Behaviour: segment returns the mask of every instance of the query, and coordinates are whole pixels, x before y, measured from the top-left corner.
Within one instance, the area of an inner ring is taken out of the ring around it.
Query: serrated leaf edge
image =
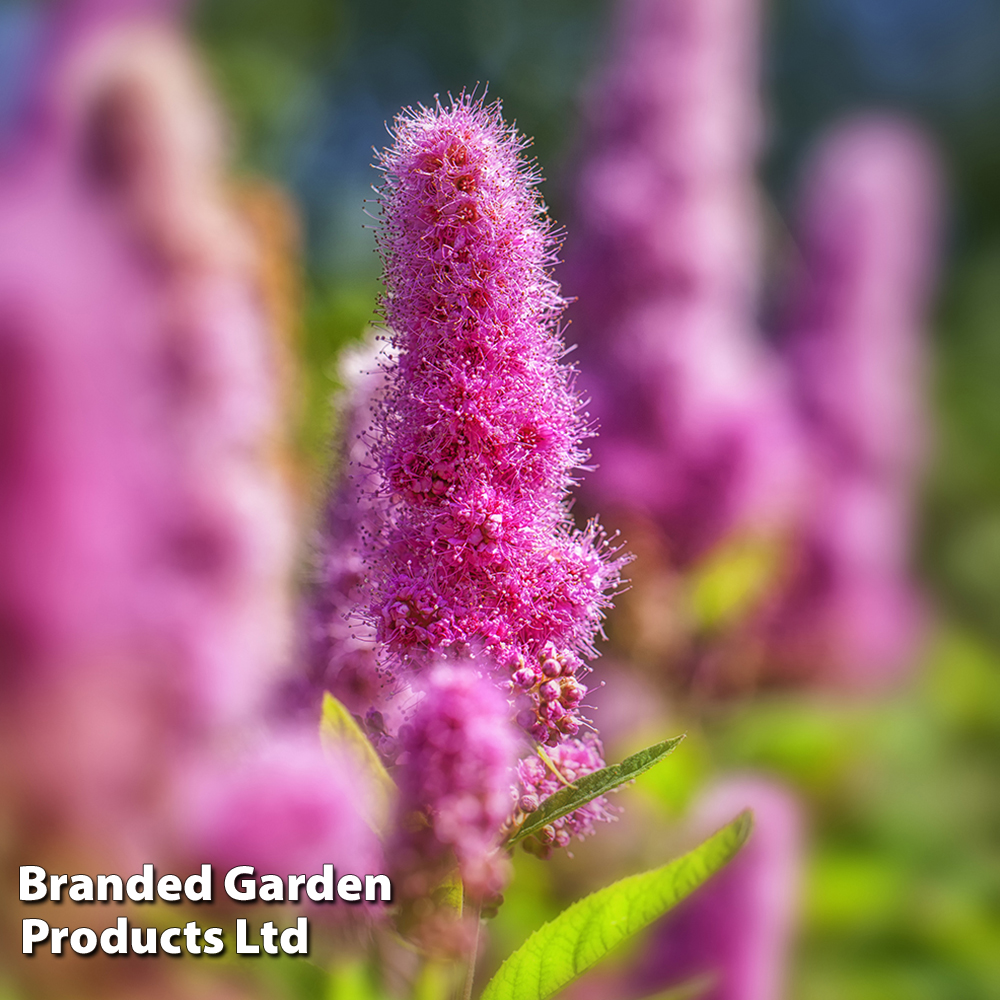
[[[733,841],[721,861],[705,877],[682,889],[671,904],[643,920],[606,950],[604,954],[619,945],[667,912],[688,896],[732,859],[751,834],[753,823],[751,810],[745,810],[727,825],[687,853],[656,869],[624,878],[591,894],[572,904],[555,918],[533,932],[522,945],[503,962],[480,996],[480,1000],[505,1000],[495,985],[524,951],[529,949],[534,941],[549,928],[560,921],[568,919],[578,907],[591,906],[602,894],[610,897],[626,885],[664,874],[673,867],[679,874],[713,841],[732,835]],[[544,994],[539,990],[529,994],[519,991],[515,1000],[547,1000],[572,982],[603,958],[603,954],[591,962],[576,970],[573,976],[556,986],[554,990]]]

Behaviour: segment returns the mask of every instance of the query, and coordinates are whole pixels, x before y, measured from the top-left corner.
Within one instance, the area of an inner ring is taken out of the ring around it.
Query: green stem
[[[463,994],[463,1000],[471,1000],[477,961],[481,924],[482,926],[481,913],[481,901],[476,905],[475,918],[475,931],[467,972]]]

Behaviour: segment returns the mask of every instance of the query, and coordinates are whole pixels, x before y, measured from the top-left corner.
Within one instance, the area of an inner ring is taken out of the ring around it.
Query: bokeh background
[[[772,280],[780,272],[782,235],[790,225],[793,184],[806,152],[826,127],[850,112],[866,109],[900,111],[924,125],[943,157],[948,198],[942,270],[930,324],[932,451],[920,493],[914,570],[927,595],[927,637],[911,670],[892,690],[875,695],[756,690],[695,702],[666,679],[623,667],[608,696],[646,706],[626,725],[606,725],[609,760],[667,732],[688,731],[682,751],[620,798],[627,811],[618,828],[551,865],[519,856],[517,876],[492,933],[492,965],[570,898],[670,854],[689,807],[717,775],[750,769],[779,777],[802,796],[810,834],[789,996],[805,1000],[989,1000],[1000,995],[1000,48],[1000,4],[988,0],[779,0],[766,10],[761,83],[766,111],[766,147],[758,176],[767,202]],[[612,5],[599,0],[428,0],[199,0],[189,11],[190,32],[208,64],[232,123],[231,144],[237,173],[274,180],[292,201],[300,224],[296,445],[304,507],[315,510],[330,472],[338,353],[361,338],[372,321],[380,268],[363,202],[372,197],[372,147],[386,144],[385,124],[401,107],[474,86],[503,100],[505,112],[530,137],[545,176],[543,192],[556,220],[570,218],[569,181],[583,86],[604,54]],[[40,6],[7,1],[0,6],[0,130],[12,123],[40,34]],[[319,995],[320,980],[299,974],[270,983],[275,994]]]

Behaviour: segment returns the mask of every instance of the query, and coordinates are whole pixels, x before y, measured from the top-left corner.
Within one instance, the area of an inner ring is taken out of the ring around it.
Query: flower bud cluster
[[[558,651],[553,644],[547,643],[529,663],[521,656],[512,675],[512,688],[516,693],[527,696],[530,704],[518,713],[518,723],[539,743],[552,746],[565,736],[573,736],[581,729],[580,706],[589,688],[575,676],[582,666],[581,661],[570,650]]]
[[[567,785],[604,766],[603,748],[599,739],[590,732],[584,738],[565,739],[546,752],[551,764],[536,755],[520,761],[517,768],[520,788],[515,822],[523,814],[533,812],[541,802]],[[581,840],[594,831],[594,822],[615,821],[618,810],[603,797],[598,797],[575,811],[554,821],[523,842],[526,850],[543,858],[548,857],[554,847],[566,847],[574,836]]]

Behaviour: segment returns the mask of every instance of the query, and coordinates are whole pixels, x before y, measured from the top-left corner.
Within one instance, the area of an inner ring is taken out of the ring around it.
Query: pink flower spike
[[[549,271],[555,260],[555,237],[536,189],[539,177],[519,156],[526,142],[501,119],[500,108],[463,95],[449,105],[404,112],[395,120],[393,146],[380,155],[382,224],[379,236],[387,292],[382,303],[396,359],[385,364],[387,387],[375,411],[370,445],[382,483],[383,521],[367,551],[372,580],[370,611],[386,664],[396,671],[418,668],[443,653],[477,657],[503,671],[533,708],[524,727],[552,738],[544,706],[561,691],[553,673],[575,673],[580,656],[594,655],[594,641],[624,560],[609,557],[601,530],[594,524],[579,532],[569,517],[566,494],[585,456],[581,443],[587,431],[573,387],[573,371],[558,361],[564,350],[557,323],[565,304]],[[579,726],[579,698],[563,700],[563,711]]]

